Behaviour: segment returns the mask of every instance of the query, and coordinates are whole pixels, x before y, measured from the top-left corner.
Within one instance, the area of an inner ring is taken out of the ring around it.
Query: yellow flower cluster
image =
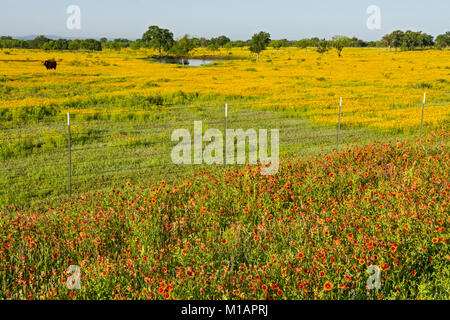
[[[297,115],[321,124],[336,123],[339,97],[343,97],[342,114],[342,124],[349,126],[365,126],[381,128],[401,128],[416,127],[420,122],[423,93],[427,93],[425,120],[431,126],[440,128],[448,124],[450,116],[449,108],[450,94],[450,50],[431,50],[408,52],[390,52],[381,48],[345,48],[340,59],[334,50],[321,55],[312,48],[304,49],[296,48],[268,49],[261,54],[259,63],[247,48],[232,48],[212,52],[205,49],[194,49],[192,56],[211,55],[240,59],[227,59],[209,66],[184,68],[178,65],[154,63],[144,59],[156,52],[147,49],[93,52],[47,52],[39,50],[10,49],[8,55],[0,50],[0,108],[14,108],[66,103],[71,101],[138,94],[143,95],[166,95],[182,91],[186,93],[197,93],[207,96],[239,96],[252,98],[235,107],[246,108],[262,108],[272,110],[294,110]],[[40,61],[53,57],[58,63],[57,71],[47,71]],[[85,108],[70,111],[88,113],[93,111]]]

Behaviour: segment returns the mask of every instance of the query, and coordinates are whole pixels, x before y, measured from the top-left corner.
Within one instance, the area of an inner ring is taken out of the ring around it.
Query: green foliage
[[[146,42],[150,48],[158,49],[160,57],[162,54],[162,50],[169,51],[174,44],[173,33],[166,29],[162,29],[155,25],[149,27],[147,31],[142,35],[142,41]]]
[[[437,49],[442,49],[448,47],[450,47],[450,31],[443,34],[441,34],[436,37],[436,41],[435,41]]]
[[[249,50],[252,52],[257,54],[257,60],[259,60],[259,53],[266,49],[270,42],[270,34],[262,31],[260,33],[254,34],[250,42],[250,45]]]
[[[341,53],[344,47],[349,45],[351,42],[349,38],[342,36],[333,36],[332,39],[331,43],[333,47],[337,50],[338,56],[341,57]]]
[[[330,45],[328,41],[324,39],[323,39],[318,42],[317,52],[321,54],[328,52],[329,48]]]
[[[192,51],[195,47],[195,45],[192,39],[187,35],[185,35],[180,39],[175,42],[170,51],[172,53],[176,56],[181,58],[183,66],[184,66],[184,61],[189,55],[191,50]]]

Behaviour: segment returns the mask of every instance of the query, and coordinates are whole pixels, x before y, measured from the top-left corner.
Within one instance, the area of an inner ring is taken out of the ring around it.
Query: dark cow
[[[53,60],[47,60],[42,62],[44,66],[48,69],[47,70],[51,69],[55,69],[56,71],[57,62]]]

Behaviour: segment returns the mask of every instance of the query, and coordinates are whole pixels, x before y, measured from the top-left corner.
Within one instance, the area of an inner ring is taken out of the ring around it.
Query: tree
[[[183,67],[185,65],[184,61],[189,55],[190,51],[194,49],[195,47],[194,43],[191,38],[190,39],[188,35],[185,35],[174,43],[170,50],[174,55],[181,58]]]
[[[403,35],[402,48],[405,49],[409,50],[413,50],[417,47],[422,46],[422,40],[421,35],[420,37],[421,32],[414,32],[410,30],[407,30]]]
[[[205,37],[201,37],[200,39],[199,37],[199,46],[202,47],[206,47],[208,46],[208,42],[206,38]]]
[[[279,50],[283,45],[283,44],[282,40],[273,40],[270,42],[270,46],[277,50]]]
[[[382,44],[388,47],[389,52],[391,52],[391,47],[393,44],[393,38],[392,34],[387,34],[382,37]]]
[[[212,52],[218,51],[219,50],[219,46],[218,43],[210,43],[207,48]]]
[[[436,37],[436,39],[435,44],[438,49],[441,49],[445,47],[449,47],[450,45],[450,31],[443,34],[441,34]]]
[[[30,41],[30,47],[34,49],[38,49],[42,48],[43,45],[47,42],[52,41],[46,37],[42,35],[41,35]]]
[[[233,42],[232,45],[234,47],[243,47],[245,46],[245,42],[241,40],[237,40]]]
[[[329,50],[329,43],[326,39],[322,39],[317,42],[317,52],[323,55],[325,53]]]
[[[218,45],[222,47],[223,47],[232,40],[229,39],[229,38],[223,35],[216,38],[211,39],[211,42],[213,42],[213,39],[215,43],[216,41]]]
[[[344,47],[348,45],[349,44],[349,40],[347,37],[341,36],[333,36],[332,39],[331,45],[337,50],[338,56],[339,57],[341,57],[341,53]]]
[[[434,44],[434,40],[433,42],[434,37],[431,35],[424,33],[420,33],[421,42],[421,46],[424,47],[432,47]]]
[[[257,54],[257,61],[259,61],[259,56],[261,51],[265,50],[270,42],[270,34],[262,31],[260,33],[254,34],[250,42],[250,45],[249,50],[252,52]]]
[[[162,29],[155,25],[149,27],[147,31],[142,35],[142,40],[148,43],[149,47],[156,49],[158,49],[160,58],[162,55],[162,50],[166,51],[166,52],[170,50],[174,43],[173,34],[167,29]]]
[[[302,39],[298,41],[297,40],[296,45],[297,47],[305,49],[306,53],[307,53],[308,46],[312,45],[311,44],[311,40],[307,39]]]
[[[102,46],[101,42],[94,39],[87,39],[83,41],[82,42],[81,47],[84,49],[94,51],[100,51],[102,50]]]
[[[54,49],[59,50],[67,50],[68,48],[68,44],[69,44],[68,40],[64,39],[59,39],[54,42]]]
[[[403,43],[403,39],[404,35],[403,31],[399,30],[398,30],[391,32],[392,42],[393,47],[394,46],[396,52],[397,50],[397,48],[401,47]]]
[[[82,40],[76,39],[72,41],[71,41],[68,46],[68,49],[74,51],[76,50],[77,51],[81,49],[82,44]]]

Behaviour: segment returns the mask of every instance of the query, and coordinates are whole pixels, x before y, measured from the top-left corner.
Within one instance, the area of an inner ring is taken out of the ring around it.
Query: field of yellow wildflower
[[[321,55],[313,49],[286,48],[264,50],[258,63],[246,47],[214,51],[216,61],[199,67],[157,63],[149,58],[157,52],[147,49],[92,52],[65,52],[13,49],[0,51],[0,299],[449,299],[448,199],[449,185],[448,127],[450,116],[450,50],[390,52],[382,48],[345,48],[340,59],[334,50]],[[179,127],[191,130],[194,120],[201,120],[206,128],[224,128],[224,103],[228,104],[228,128],[280,129],[281,166],[276,176],[260,176],[260,167],[245,165],[211,166],[201,165],[177,166],[170,162],[171,132]],[[379,266],[381,288],[367,289],[368,266]],[[68,142],[67,111],[71,116],[71,167],[68,166]],[[70,266],[77,266],[78,288],[71,286]],[[46,70],[41,61],[52,58],[57,61],[57,70]],[[339,146],[337,142],[338,107],[342,96],[342,108]],[[195,48],[192,57],[212,56],[211,51]],[[418,139],[425,91],[426,99],[422,137]],[[71,179],[69,199],[68,171]]]

